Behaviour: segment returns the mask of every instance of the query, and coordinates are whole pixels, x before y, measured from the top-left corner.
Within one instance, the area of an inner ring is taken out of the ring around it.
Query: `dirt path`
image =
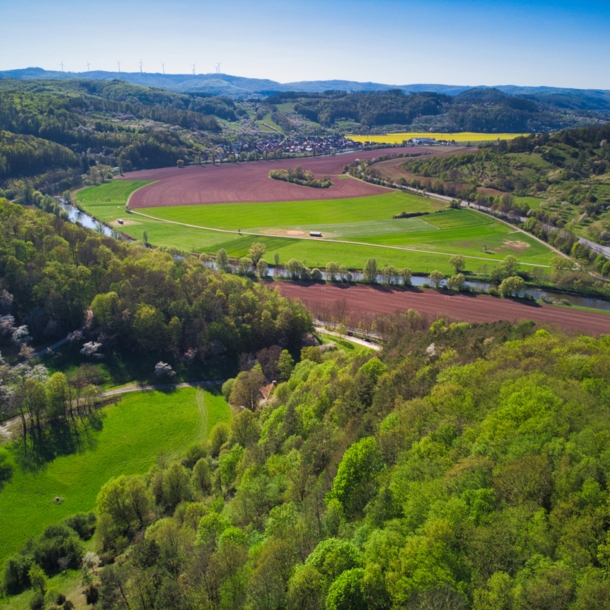
[[[210,386],[223,384],[225,380],[220,380],[216,381],[186,382],[173,384],[141,385],[134,384],[125,386],[104,392],[100,393],[100,397],[109,397],[137,391],[157,391],[194,387]]]
[[[539,323],[546,323],[595,336],[602,334],[610,334],[610,315],[509,299],[503,299],[482,295],[471,295],[464,293],[450,293],[431,290],[403,289],[357,285],[348,286],[324,284],[302,284],[278,282],[278,286],[283,296],[300,299],[310,307],[334,305],[337,301],[347,299],[350,313],[360,313],[378,315],[388,315],[398,311],[415,310],[432,318],[442,317],[473,323],[493,322],[503,320],[514,322],[529,320]]]

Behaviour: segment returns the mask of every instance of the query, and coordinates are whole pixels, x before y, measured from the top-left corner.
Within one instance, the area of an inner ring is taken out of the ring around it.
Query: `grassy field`
[[[129,196],[138,189],[146,185],[151,183],[151,181],[140,181],[115,180],[98,185],[89,187],[76,192],[76,199],[83,205],[87,212],[95,216],[101,220],[101,216],[111,214],[110,210],[113,210],[112,215],[118,207],[123,217],[124,215],[124,207]],[[94,212],[100,209],[100,216]]]
[[[36,472],[26,472],[16,469],[12,480],[0,493],[0,514],[2,518],[0,530],[0,566],[28,537],[40,534],[45,527],[77,512],[91,510],[102,485],[109,479],[120,474],[145,473],[161,454],[171,457],[181,455],[189,445],[204,438],[214,424],[229,419],[229,408],[222,395],[189,388],[168,393],[148,392],[128,394],[117,404],[104,408],[103,430],[92,433],[89,448],[82,453],[57,458],[43,470]],[[60,505],[53,502],[56,495],[65,499]]]
[[[321,332],[317,332],[316,334],[323,344],[336,343],[337,349],[342,350],[349,354],[350,353],[360,352],[369,354],[374,352],[373,348],[368,348],[353,342],[346,338],[328,334]]]
[[[231,256],[244,256],[253,240],[264,241],[270,254],[279,250],[283,263],[293,257],[305,260],[311,265],[324,264],[330,260],[335,260],[353,268],[361,268],[368,257],[375,257],[392,265],[408,266],[417,271],[430,271],[441,266],[448,271],[448,257],[457,253],[474,259],[467,267],[474,270],[487,262],[491,264],[513,254],[525,263],[547,265],[552,255],[549,249],[532,238],[488,216],[470,210],[453,210],[410,219],[393,219],[327,224],[301,224],[287,225],[280,209],[276,208],[276,225],[258,225],[251,228],[249,224],[256,224],[266,210],[240,210],[238,217],[245,230],[260,233],[277,233],[269,238],[240,237],[228,233],[225,242],[217,242],[205,250],[212,252],[223,246]],[[228,216],[230,205],[153,208],[154,216],[183,223],[188,217],[191,223],[211,227],[208,208],[226,208],[210,212],[222,226],[217,228],[226,228],[237,221]],[[321,230],[325,238],[360,243],[356,244],[343,244],[307,239],[290,239],[287,232],[307,234],[309,230]],[[346,222],[350,216],[375,216],[375,212],[383,209],[382,204],[374,207],[346,210]],[[252,208],[276,207],[274,204],[254,204]],[[320,213],[327,218],[335,214],[333,209]],[[397,250],[384,250],[375,246],[391,246]],[[309,210],[304,210],[303,216],[309,220]],[[442,261],[437,260],[439,256],[446,255]]]
[[[432,138],[438,140],[443,140],[461,142],[475,142],[500,140],[507,140],[527,134],[511,134],[507,133],[497,134],[468,132],[450,133],[426,132],[403,132],[399,133],[392,133],[384,135],[348,135],[345,137],[358,142],[371,142],[393,144],[399,144],[414,138]]]
[[[272,261],[275,253],[279,253],[281,264],[292,258],[306,261],[309,266],[324,266],[331,260],[355,269],[361,269],[368,258],[376,258],[379,264],[410,268],[417,272],[430,272],[437,269],[445,273],[450,273],[449,258],[456,253],[469,257],[467,268],[473,272],[485,265],[492,266],[510,253],[526,264],[548,265],[553,253],[534,239],[492,218],[473,211],[455,210],[407,219],[392,219],[396,213],[421,211],[435,212],[446,206],[445,202],[398,191],[376,196],[347,199],[301,202],[217,204],[213,205],[157,207],[126,215],[123,207],[107,206],[106,188],[110,189],[110,183],[79,192],[79,199],[85,208],[101,220],[110,224],[121,216],[125,221],[122,230],[138,240],[146,230],[150,244],[171,246],[190,251],[214,253],[223,247],[231,257],[245,256],[254,241],[264,242],[267,248],[266,260]],[[308,235],[311,230],[323,232],[324,240],[310,239]],[[122,186],[124,200],[136,187]],[[239,235],[238,230],[259,235]],[[207,229],[220,229],[227,232],[219,232]]]
[[[233,230],[241,229],[246,230],[272,227],[283,228],[291,228],[298,225],[314,225],[359,222],[386,219],[391,220],[392,216],[401,212],[434,211],[447,206],[444,202],[398,191],[380,195],[347,199],[261,203],[240,203],[193,206],[179,206],[148,208],[141,211],[157,218],[214,228]]]

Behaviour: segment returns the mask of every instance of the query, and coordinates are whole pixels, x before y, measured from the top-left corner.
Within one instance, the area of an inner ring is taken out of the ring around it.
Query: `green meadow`
[[[136,392],[125,395],[119,403],[103,408],[102,430],[90,432],[86,448],[80,453],[59,457],[36,472],[24,471],[16,467],[12,480],[0,492],[0,511],[2,527],[0,527],[0,567],[6,558],[15,552],[28,537],[40,534],[46,526],[59,521],[75,513],[93,509],[99,490],[106,481],[115,476],[145,473],[161,455],[169,458],[182,455],[191,444],[204,439],[215,424],[230,419],[230,410],[222,395],[192,388],[186,388],[170,392]],[[57,497],[63,498],[63,502],[58,504],[53,501]]]
[[[258,203],[242,203],[193,206],[178,206],[149,208],[140,210],[156,218],[213,228],[232,230],[240,229],[244,230],[274,227],[290,227],[301,225],[336,224],[390,219],[401,212],[431,212],[446,206],[443,202],[397,191],[379,195],[347,199]]]
[[[264,242],[267,248],[266,260],[272,261],[277,252],[282,264],[293,258],[305,261],[310,266],[325,266],[330,260],[354,269],[361,269],[368,258],[376,258],[379,265],[392,265],[426,273],[437,269],[445,273],[450,273],[449,258],[456,253],[467,257],[467,270],[475,271],[486,265],[492,266],[508,255],[515,255],[523,264],[547,266],[553,255],[551,250],[530,236],[490,217],[471,210],[442,210],[445,204],[437,200],[399,191],[376,196],[348,199],[296,202],[247,203],[160,207],[143,209],[131,214],[125,214],[124,204],[130,193],[147,183],[121,181],[118,188],[113,182],[80,191],[77,196],[83,207],[104,222],[111,223],[120,217],[126,222],[120,229],[136,239],[141,239],[145,230],[150,244],[170,246],[189,251],[213,253],[223,247],[232,258],[244,256],[253,242]],[[430,212],[424,216],[402,219],[391,218],[402,212]],[[322,231],[324,238],[309,239],[309,231]],[[123,205],[117,206],[121,196]],[[244,231],[258,235],[244,235]]]

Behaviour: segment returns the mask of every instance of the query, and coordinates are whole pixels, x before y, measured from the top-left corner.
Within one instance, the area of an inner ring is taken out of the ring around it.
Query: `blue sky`
[[[61,61],[69,71],[84,71],[88,61],[93,69],[116,70],[116,59],[122,62],[122,71],[137,71],[140,58],[146,72],[161,71],[161,61],[168,73],[189,73],[194,62],[198,73],[212,72],[219,61],[223,73],[288,82],[300,80],[344,79],[394,84],[431,83],[474,85],[515,84],[610,89],[610,1],[486,0],[260,0],[256,2],[241,0],[184,0],[180,2],[110,0],[100,3],[69,0],[22,0],[15,2],[0,0],[3,39],[0,70],[35,66],[57,70]]]

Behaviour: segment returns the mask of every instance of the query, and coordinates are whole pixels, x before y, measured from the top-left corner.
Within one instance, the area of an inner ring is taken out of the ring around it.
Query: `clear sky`
[[[94,3],[81,0],[0,0],[0,21],[2,25],[1,70],[36,66],[55,71],[63,61],[66,71],[85,71],[89,61],[92,69],[115,70],[119,59],[123,71],[137,71],[140,59],[146,72],[161,72],[161,61],[167,73],[189,73],[194,62],[198,73],[213,72],[218,61],[223,73],[283,81],[342,79],[396,84],[433,83],[468,85],[543,85],[567,87],[610,89],[610,0],[277,0],[183,0],[179,2],[115,0]]]

